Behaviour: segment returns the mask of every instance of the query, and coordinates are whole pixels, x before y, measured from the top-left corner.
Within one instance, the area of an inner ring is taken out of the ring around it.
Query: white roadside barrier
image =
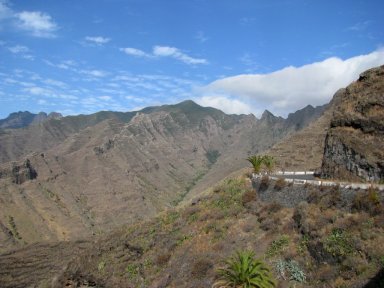
[[[289,176],[294,175],[314,175],[314,171],[298,171],[300,172],[292,171],[279,171],[275,173],[274,172],[273,176],[253,173],[252,175],[252,179],[258,179],[264,176],[268,176],[271,179],[276,180],[280,178],[284,178],[285,182],[301,185],[306,184],[310,184],[320,186],[339,186],[343,188],[362,189],[366,190],[372,187],[380,191],[384,191],[384,185],[379,184],[363,183],[359,183],[339,182],[335,181],[309,180],[301,179],[287,178],[282,177],[285,175]]]

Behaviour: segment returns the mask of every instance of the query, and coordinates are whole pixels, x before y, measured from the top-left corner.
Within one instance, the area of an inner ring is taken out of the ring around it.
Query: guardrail
[[[271,179],[276,180],[280,178],[284,178],[286,182],[300,185],[309,184],[320,186],[339,186],[343,188],[362,189],[366,190],[372,187],[380,191],[384,191],[384,185],[369,183],[357,183],[343,182],[324,180],[316,180],[294,179],[288,179],[283,177],[274,176],[266,175]],[[287,175],[313,175],[314,173],[313,171],[291,172],[279,171],[273,174],[282,176]],[[260,178],[264,176],[263,174],[258,174],[252,173],[252,179],[256,179]]]
[[[312,171],[291,171],[293,172],[289,171],[278,171],[273,173],[275,174],[273,175],[314,175],[314,172]]]

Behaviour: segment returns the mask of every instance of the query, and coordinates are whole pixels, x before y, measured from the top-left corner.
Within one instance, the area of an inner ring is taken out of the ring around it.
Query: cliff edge
[[[379,182],[384,180],[384,66],[380,66],[366,71],[360,75],[359,79],[351,84],[346,89],[340,89],[335,95],[333,101],[335,105],[334,111],[326,137],[322,165],[321,174],[323,178],[331,178],[356,181],[372,181]]]

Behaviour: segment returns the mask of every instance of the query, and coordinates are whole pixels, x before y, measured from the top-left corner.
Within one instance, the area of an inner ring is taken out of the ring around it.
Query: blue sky
[[[257,117],[265,108],[282,117],[309,104],[318,105],[327,103],[338,88],[344,87],[357,78],[359,73],[369,68],[384,64],[384,2],[380,0],[334,0],[330,1],[288,0],[269,1],[247,0],[74,0],[28,1],[0,0],[0,118],[5,118],[9,113],[20,110],[58,112],[66,115],[91,113],[102,110],[129,111],[152,105],[176,103],[190,98],[202,105],[216,107],[228,113],[254,113]]]

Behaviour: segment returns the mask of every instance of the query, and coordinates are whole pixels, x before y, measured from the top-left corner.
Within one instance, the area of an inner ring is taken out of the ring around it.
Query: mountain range
[[[26,121],[14,128],[2,128],[0,136],[0,287],[211,287],[217,276],[215,271],[232,252],[241,249],[251,250],[271,265],[281,287],[381,287],[384,273],[382,266],[384,256],[380,245],[384,240],[384,194],[372,187],[368,191],[348,188],[287,184],[283,178],[275,181],[265,177],[252,182],[247,175],[250,171],[246,158],[251,155],[266,153],[275,157],[277,169],[292,170],[314,170],[326,178],[379,182],[383,180],[383,90],[384,65],[362,73],[359,79],[336,93],[329,104],[315,108],[308,106],[282,119],[265,110],[260,119],[252,115],[228,115],[214,108],[201,107],[192,101],[187,101],[125,113],[104,111],[90,115],[47,117],[39,121]]]
[[[275,116],[266,110],[259,120],[254,115],[228,115],[216,109],[202,107],[190,100],[178,104],[147,108],[136,112],[100,112],[96,114],[64,117],[48,117],[38,122],[32,122],[20,129],[3,129],[0,138],[0,194],[1,204],[0,241],[2,249],[43,240],[63,240],[76,239],[107,231],[122,224],[131,223],[153,217],[163,210],[191,198],[215,183],[223,177],[246,166],[245,158],[249,155],[264,151],[285,136],[300,130],[321,115],[325,106],[314,108],[310,106],[289,115],[287,119]],[[10,123],[14,116],[12,115],[2,123]],[[16,231],[12,232],[11,225]]]

